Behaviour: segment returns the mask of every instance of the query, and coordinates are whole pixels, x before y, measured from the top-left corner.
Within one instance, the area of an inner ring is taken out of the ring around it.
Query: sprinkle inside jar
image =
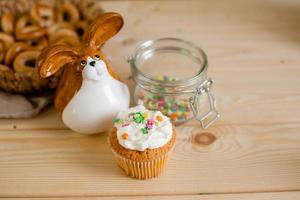
[[[171,95],[167,96],[160,94],[154,94],[149,91],[139,90],[138,94],[137,92],[137,97],[139,102],[144,104],[145,107],[151,110],[157,110],[161,111],[164,115],[169,116],[171,120],[175,122],[180,121],[184,121],[189,119],[193,117],[193,115],[192,111],[190,107],[190,103],[188,99],[179,95]],[[174,77],[162,76],[158,76],[158,80],[170,82],[174,81],[177,79]],[[162,87],[158,89],[160,89],[162,94],[164,92],[164,88]]]
[[[143,104],[147,109],[160,111],[171,119],[176,124],[184,122],[190,119],[195,118],[200,121],[204,129],[220,117],[215,108],[215,100],[210,92],[210,88],[212,81],[207,76],[207,57],[203,50],[191,43],[180,39],[172,38],[163,38],[161,39],[146,41],[137,47],[132,57],[129,58],[133,79],[136,83],[134,98],[136,104]],[[209,103],[208,109],[203,109],[203,105],[208,105],[205,101]],[[142,131],[146,134],[146,129]]]

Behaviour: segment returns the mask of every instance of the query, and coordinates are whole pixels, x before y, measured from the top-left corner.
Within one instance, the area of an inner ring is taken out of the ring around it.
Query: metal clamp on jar
[[[180,39],[170,38],[164,38],[160,39],[147,41],[138,46],[133,54],[128,60],[131,66],[133,78],[136,83],[134,98],[136,104],[144,104],[145,107],[152,110],[158,110],[169,117],[175,124],[179,124],[191,119],[195,118],[201,122],[203,128],[207,128],[219,118],[220,116],[216,109],[216,101],[211,91],[212,79],[207,77],[207,57],[202,49],[189,42]]]

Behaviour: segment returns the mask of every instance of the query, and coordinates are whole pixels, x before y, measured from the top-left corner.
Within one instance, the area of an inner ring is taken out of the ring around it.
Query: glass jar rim
[[[134,72],[138,72],[138,74],[142,75],[146,82],[155,82],[166,85],[166,86],[170,85],[174,86],[183,84],[187,82],[194,82],[198,80],[207,69],[208,67],[208,63],[207,56],[203,49],[191,42],[183,39],[177,38],[171,38],[165,37],[167,38],[160,38],[146,41],[142,43],[136,47],[133,54],[128,60],[131,66],[131,68]],[[184,78],[170,82],[166,82],[163,80],[159,80],[152,77],[140,70],[136,63],[139,52],[148,47],[153,46],[153,45],[162,42],[166,42],[176,42],[179,44],[187,45],[188,47],[192,48],[197,51],[203,60],[203,61],[200,68],[194,75]]]

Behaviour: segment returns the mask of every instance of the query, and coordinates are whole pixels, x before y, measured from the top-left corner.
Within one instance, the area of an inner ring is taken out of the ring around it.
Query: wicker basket
[[[38,74],[37,70],[33,73],[22,73],[14,71],[12,67],[8,67],[3,65],[3,63],[0,63],[0,89],[8,92],[15,93],[38,93],[40,92],[54,89],[58,85],[60,74],[59,72],[54,76],[47,79],[41,79]],[[31,8],[36,4],[41,4],[50,6],[54,9],[59,9],[60,5],[64,3],[71,3],[76,6],[78,10],[80,15],[80,19],[87,21],[89,25],[93,19],[104,12],[103,11],[99,2],[95,0],[0,0],[0,16],[7,12],[14,13],[17,18],[26,14],[29,13]],[[3,55],[5,55],[6,51],[2,51]]]

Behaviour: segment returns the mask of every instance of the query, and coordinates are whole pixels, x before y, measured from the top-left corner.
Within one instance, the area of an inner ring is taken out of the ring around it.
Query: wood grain
[[[269,193],[254,193],[232,194],[216,194],[218,195],[210,194],[188,195],[184,195],[162,196],[158,195],[150,196],[127,196],[97,197],[69,197],[47,198],[40,198],[38,199],[45,200],[43,199],[52,200],[107,200],[124,199],[133,200],[154,200],[152,199],[169,200],[177,199],[186,200],[255,200],[283,200],[281,199],[290,200],[298,200],[300,197],[300,192],[271,192]],[[35,199],[37,198],[11,198],[11,200],[26,200]]]
[[[165,172],[160,178],[147,181],[138,181],[125,177],[115,164],[106,142],[106,135],[83,136],[67,130],[52,109],[48,109],[38,117],[28,120],[0,120],[0,197],[61,197],[76,196],[84,198],[109,195],[108,199],[130,195],[148,195],[147,199],[176,199],[299,199],[300,181],[300,78],[300,53],[299,49],[300,37],[300,2],[295,0],[239,1],[234,0],[224,1],[175,1],[103,1],[104,9],[120,12],[124,16],[125,28],[103,48],[112,61],[112,65],[129,85],[132,92],[134,83],[130,77],[130,70],[123,57],[130,54],[139,42],[160,37],[177,37],[189,40],[200,46],[207,52],[210,64],[209,75],[216,80],[213,90],[217,97],[218,108],[223,118],[208,130],[202,130],[197,122],[193,121],[178,127],[178,138],[175,150]],[[131,196],[132,199],[144,199],[144,197]],[[225,194],[223,193],[246,193],[247,194]],[[214,195],[196,195],[201,193]]]
[[[166,171],[160,178],[147,181],[138,181],[125,177],[115,163],[106,141],[107,134],[101,134],[87,137],[67,130],[39,131],[32,131],[28,130],[20,131],[0,132],[0,139],[2,143],[0,149],[0,159],[1,185],[0,196],[56,196],[111,195],[115,194],[122,195],[181,194],[241,192],[287,191],[300,189],[300,150],[299,146],[300,140],[298,136],[299,124],[245,125],[217,125],[210,129],[204,131],[199,129],[199,125],[192,122],[178,128],[178,138],[174,152]],[[194,137],[205,132],[214,135],[217,139],[209,145],[200,144]]]
[[[49,107],[45,108],[43,112],[37,116],[33,118],[29,119],[1,119],[0,122],[0,129],[1,131],[18,130],[36,130],[63,129],[67,129],[61,120],[59,115],[55,113],[55,111],[53,107],[53,105],[49,106]]]

